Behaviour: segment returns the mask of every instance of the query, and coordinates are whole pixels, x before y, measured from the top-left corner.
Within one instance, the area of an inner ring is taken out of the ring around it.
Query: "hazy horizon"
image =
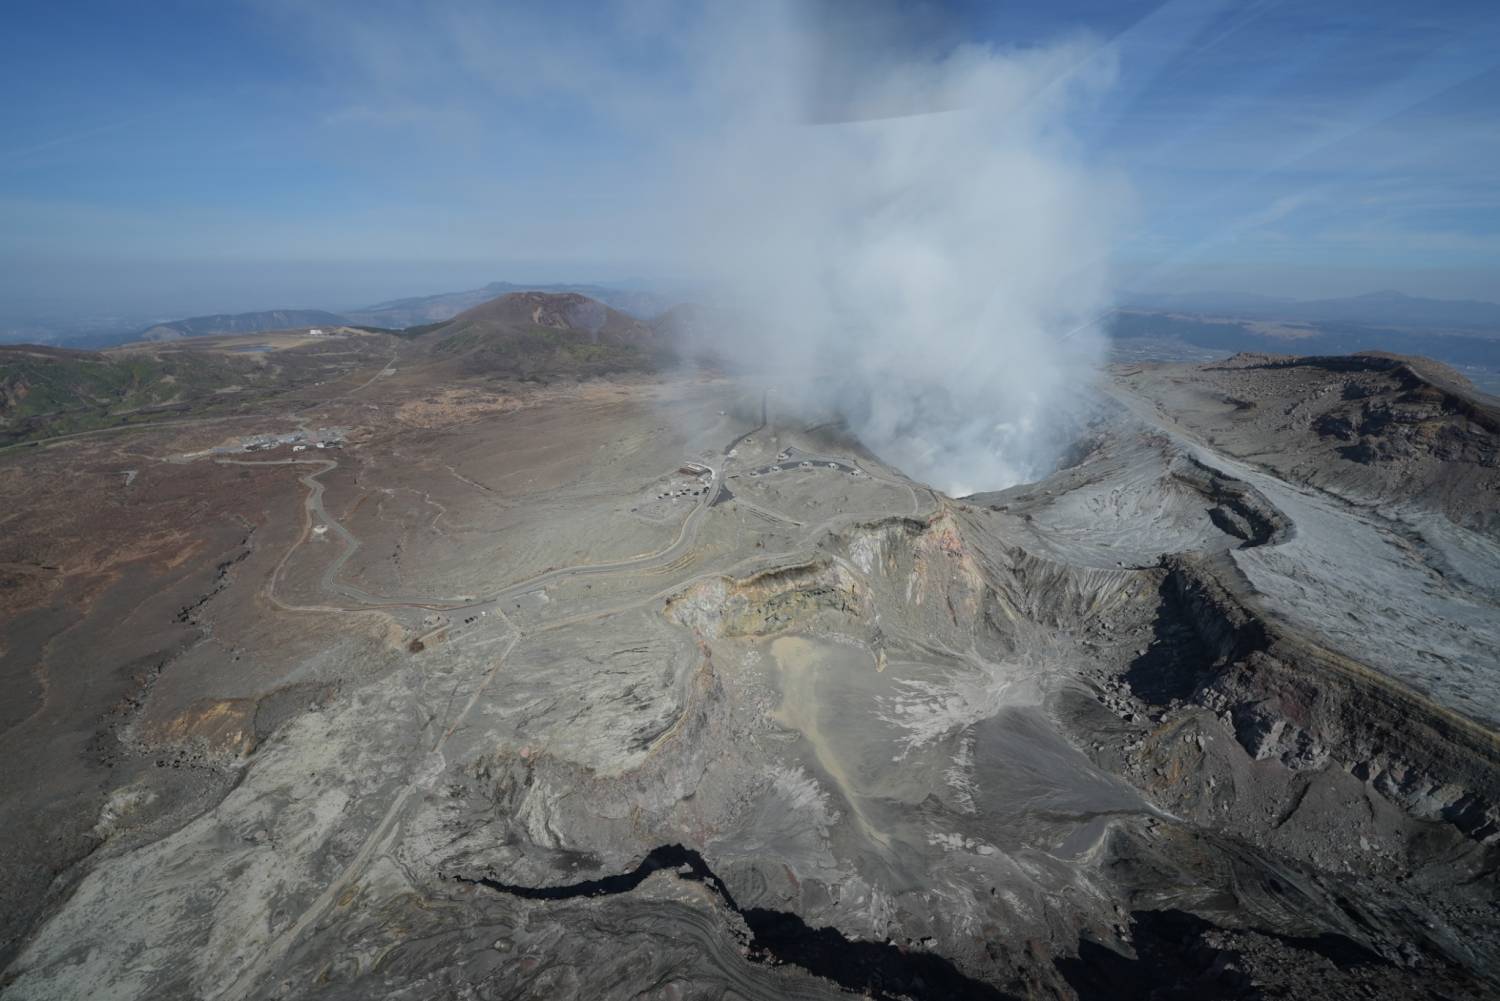
[[[296,262],[252,262],[216,272],[213,266],[184,262],[142,262],[115,271],[116,275],[161,269],[179,278],[185,286],[164,292],[123,278],[119,286],[64,293],[9,297],[0,307],[0,339],[27,321],[81,332],[103,322],[102,333],[110,318],[147,323],[206,315],[282,310],[352,311],[389,301],[467,291],[496,283],[537,286],[592,285],[623,290],[643,290],[686,301],[698,298],[699,283],[680,277],[657,278],[605,267],[576,269],[542,264],[491,264],[483,262],[322,262],[312,270]],[[1500,306],[1500,292],[1469,294],[1441,282],[1429,292],[1401,286],[1393,274],[1388,284],[1365,285],[1351,279],[1297,293],[1265,291],[1268,286],[1225,280],[1160,287],[1122,287],[1118,292],[1121,305],[1130,306],[1133,299],[1166,296],[1255,296],[1299,302],[1390,293],[1440,300],[1471,300]],[[128,321],[117,332],[128,332]],[[274,280],[264,281],[268,269]]]

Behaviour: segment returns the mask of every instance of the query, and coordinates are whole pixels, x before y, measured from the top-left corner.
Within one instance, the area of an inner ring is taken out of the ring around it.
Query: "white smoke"
[[[811,36],[793,15],[761,11],[715,30],[693,85],[701,123],[674,151],[671,189],[677,210],[668,239],[685,241],[687,256],[727,291],[743,321],[722,339],[719,349],[744,365],[776,371],[782,398],[837,411],[871,449],[909,474],[956,495],[1000,488],[1045,474],[1067,441],[1060,423],[1086,387],[1101,350],[1100,334],[1085,326],[1108,308],[1108,250],[1128,196],[1120,179],[1088,166],[1073,150],[1065,128],[1071,108],[1109,83],[1109,63],[1084,42],[1013,52],[969,44],[921,58],[872,57],[839,80],[828,105],[826,36]]]
[[[718,348],[742,364],[776,374],[780,405],[803,404],[809,417],[837,410],[870,448],[911,475],[953,493],[999,488],[1047,472],[1067,438],[1066,419],[1101,353],[1098,329],[1071,333],[1108,310],[1108,254],[1128,196],[1122,180],[1088,162],[1068,134],[1073,115],[1112,84],[1110,49],[1076,38],[1022,49],[976,44],[961,11],[984,8],[990,34],[1004,29],[1005,6],[887,0],[764,0],[735,4],[672,0],[625,0],[584,8],[458,0],[440,9],[394,3],[297,4],[268,0],[350,88],[350,106],[334,123],[426,124],[426,139],[401,142],[450,172],[474,172],[466,210],[410,236],[448,249],[469,239],[496,255],[549,255],[559,263],[555,281],[579,280],[586,259],[614,261],[623,273],[657,270],[716,290],[746,322],[721,332]],[[488,176],[514,160],[505,181]]]

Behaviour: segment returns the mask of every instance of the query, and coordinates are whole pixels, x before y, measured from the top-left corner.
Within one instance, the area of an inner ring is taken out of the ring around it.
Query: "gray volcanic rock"
[[[1413,360],[1241,358],[1231,364],[1120,369],[1101,386],[1069,464],[1038,483],[956,500],[912,482],[849,439],[777,414],[764,388],[713,376],[507,389],[502,399],[427,343],[404,341],[386,374],[308,406],[319,423],[351,428],[344,451],[240,458],[136,442],[202,478],[252,475],[234,516],[255,527],[177,632],[172,652],[97,744],[120,757],[88,819],[94,850],[70,863],[18,933],[4,988],[13,997],[411,998],[962,997],[1480,997],[1500,988],[1495,852],[1500,844],[1500,549],[1494,541],[1491,403]],[[519,325],[623,347],[642,336],[627,319],[567,297],[510,298],[432,340],[440,344]],[[1342,422],[1393,450],[1389,460],[1343,454]],[[196,777],[194,807],[163,797],[175,759]],[[33,610],[21,638],[34,649],[63,627]]]

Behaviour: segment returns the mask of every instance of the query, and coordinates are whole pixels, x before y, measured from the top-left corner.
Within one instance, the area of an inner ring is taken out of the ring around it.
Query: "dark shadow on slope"
[[[1189,608],[1172,579],[1166,578],[1158,591],[1161,599],[1153,626],[1153,635],[1144,651],[1125,669],[1124,678],[1134,695],[1150,705],[1166,705],[1175,700],[1187,699],[1207,678],[1215,665],[1215,655],[1202,640]]]
[[[739,912],[754,933],[752,947],[760,958],[794,964],[847,988],[877,998],[951,999],[975,999],[979,1001],[1001,1001],[1011,996],[991,986],[963,975],[950,961],[929,952],[906,950],[894,945],[847,939],[834,928],[812,928],[793,913],[756,908]]]
[[[1132,959],[1095,942],[1080,942],[1079,957],[1057,960],[1056,967],[1082,1001],[1128,1001],[1135,998],[1156,1001],[1256,1001],[1266,996],[1240,966],[1241,952],[1213,944],[1208,934],[1219,930],[1215,924],[1185,911],[1172,910],[1132,912],[1132,942],[1137,956]],[[1322,956],[1341,970],[1364,965],[1386,963],[1379,956],[1345,936],[1327,932],[1311,938],[1256,931],[1288,948]]]
[[[710,887],[730,910],[742,917],[752,932],[751,955],[756,961],[791,963],[867,997],[897,999],[974,999],[978,1001],[1004,1001],[1012,996],[965,975],[949,961],[931,953],[907,950],[891,945],[849,939],[833,928],[812,928],[794,914],[760,908],[741,909],[698,852],[680,845],[665,845],[652,850],[633,871],[555,887],[533,887],[510,884],[489,878],[454,877],[457,881],[528,899],[555,900],[618,894],[633,890],[658,870],[677,869],[679,878],[696,880]]]

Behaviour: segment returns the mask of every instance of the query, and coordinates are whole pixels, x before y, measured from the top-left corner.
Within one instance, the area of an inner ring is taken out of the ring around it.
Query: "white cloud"
[[[805,63],[818,44],[792,21],[763,17],[718,38],[705,55],[705,89],[717,106],[713,128],[679,136],[671,175],[676,211],[658,233],[686,261],[702,262],[752,318],[725,343],[747,363],[773,361],[788,395],[836,406],[871,447],[912,474],[952,492],[999,488],[1046,472],[1067,434],[1058,421],[1085,386],[1100,345],[1093,334],[1059,340],[1109,307],[1108,263],[1113,237],[1131,199],[1123,180],[1090,168],[1074,155],[1065,133],[1071,106],[1110,82],[1110,65],[1083,42],[1020,52],[965,46],[939,60],[896,62],[864,70],[851,88],[843,125],[806,125]],[[865,115],[900,106],[937,112],[866,120]]]

